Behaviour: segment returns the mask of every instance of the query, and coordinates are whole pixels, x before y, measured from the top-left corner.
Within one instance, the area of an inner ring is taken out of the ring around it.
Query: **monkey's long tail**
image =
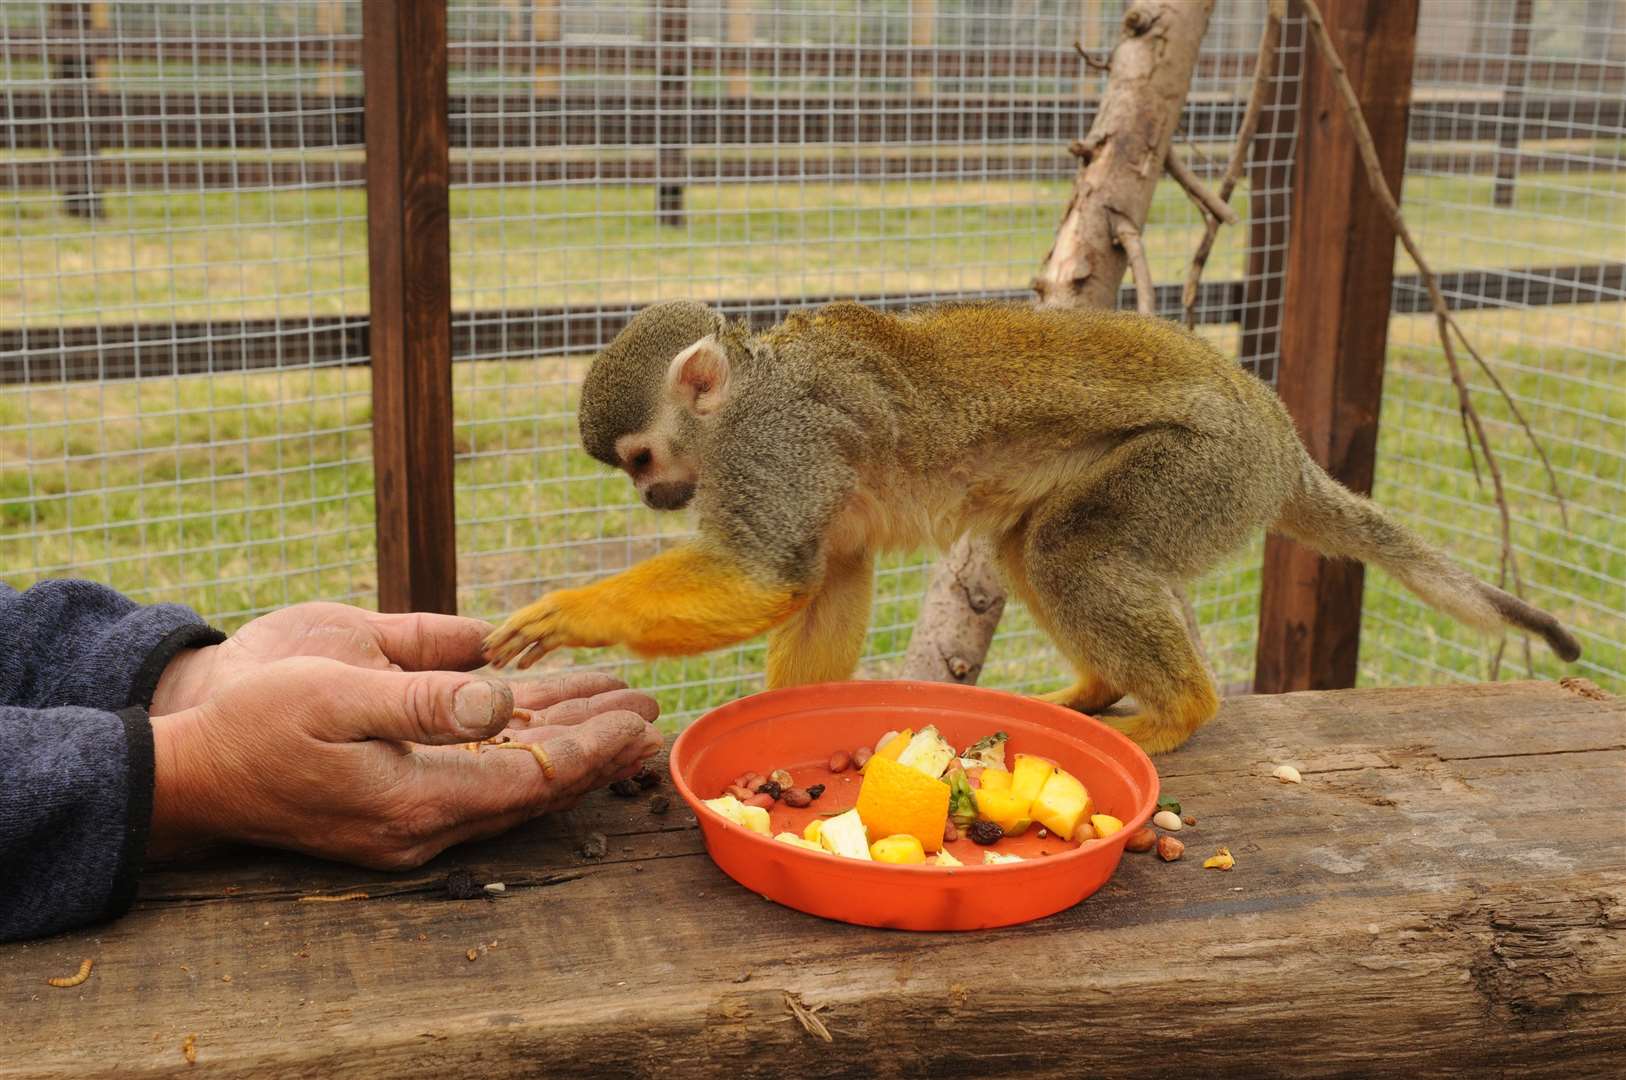
[[[1425,602],[1467,624],[1485,630],[1494,630],[1505,624],[1539,635],[1566,663],[1580,656],[1580,644],[1553,616],[1496,587],[1480,581],[1413,532],[1392,520],[1379,506],[1341,486],[1305,454],[1301,464],[1299,482],[1273,528],[1330,556],[1345,557],[1381,566]]]

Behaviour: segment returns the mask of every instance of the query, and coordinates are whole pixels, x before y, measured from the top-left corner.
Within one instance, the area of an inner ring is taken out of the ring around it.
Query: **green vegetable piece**
[[[973,791],[964,772],[960,770],[955,770],[943,778],[950,788],[951,792],[949,815],[957,827],[963,830],[968,828],[976,819],[978,810]]]
[[[1157,802],[1157,807],[1159,811],[1166,810],[1177,815],[1181,814],[1181,804],[1171,796],[1164,795],[1160,795]]]
[[[1009,736],[1003,732],[997,732],[976,741],[960,755],[962,761],[978,761],[985,767],[1002,769],[1006,768],[1005,759],[1005,746]]]

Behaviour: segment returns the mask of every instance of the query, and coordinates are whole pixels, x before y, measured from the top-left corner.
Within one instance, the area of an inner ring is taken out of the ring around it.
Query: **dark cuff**
[[[171,660],[185,649],[216,645],[226,641],[226,635],[207,625],[189,624],[178,627],[159,641],[139,667],[132,681],[129,704],[140,709],[144,723],[160,678]],[[149,729],[148,740],[148,760],[150,774],[151,744]]]
[[[109,918],[117,918],[126,912],[133,901],[139,876],[144,863],[149,839],[154,797],[155,775],[153,733],[145,707],[133,706],[116,714],[123,723],[126,743],[126,787],[128,798],[124,835],[105,914]]]

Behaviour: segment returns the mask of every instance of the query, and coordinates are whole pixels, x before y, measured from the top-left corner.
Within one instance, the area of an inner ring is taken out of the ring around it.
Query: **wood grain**
[[[400,3],[363,6],[366,127],[373,431],[379,602],[380,610],[456,613],[456,577],[451,380],[451,309],[446,20],[446,4],[430,0],[404,0]]]
[[[1312,458],[1340,482],[1363,495],[1372,491],[1396,237],[1366,181],[1353,133],[1341,110],[1327,64],[1314,52],[1305,53],[1294,172],[1293,217],[1289,235],[1277,390],[1292,414]],[[1263,693],[1353,686],[1356,678],[1364,569],[1358,561],[1329,559],[1274,533],[1267,537],[1261,580],[1260,618],[1254,688]],[[1322,10],[1365,114],[1387,182],[1398,194],[1403,173],[1418,0],[1332,0]]]
[[[1620,806],[1626,805],[1626,704],[1549,682],[1301,694],[1227,700],[1220,718],[1159,764],[1164,786],[1196,819],[1181,863],[1130,854],[1103,891],[1072,910],[1024,927],[967,935],[891,933],[826,922],[771,905],[731,883],[708,860],[682,809],[654,818],[644,802],[594,794],[577,807],[407,874],[379,874],[275,854],[240,851],[199,868],[148,873],[136,910],[113,926],[0,948],[0,992],[11,1007],[0,1077],[146,1077],[178,1072],[182,1038],[196,1032],[198,1067],[220,1076],[810,1076],[1474,1076],[1607,1076],[1626,1050],[1626,850],[1619,841]],[[438,900],[438,883],[452,865],[509,885],[497,902]],[[818,1011],[834,1042],[816,1041],[788,1016],[786,993]],[[361,888],[374,899],[333,905],[296,903],[299,894]],[[95,975],[72,991],[43,983],[94,956]],[[584,861],[575,848],[590,831],[610,837],[607,858]],[[1230,873],[1199,867],[1221,845],[1238,858]],[[1283,761],[1302,770],[1303,784],[1283,785],[1268,774]]]

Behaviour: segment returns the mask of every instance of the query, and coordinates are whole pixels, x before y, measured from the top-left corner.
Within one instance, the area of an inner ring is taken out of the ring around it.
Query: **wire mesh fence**
[[[1451,58],[1449,63],[1418,63],[1403,208],[1421,247],[1438,269],[1502,270],[1506,294],[1458,317],[1471,340],[1494,366],[1551,458],[1568,508],[1568,524],[1548,489],[1539,457],[1482,371],[1466,372],[1507,483],[1518,571],[1529,600],[1560,615],[1583,642],[1583,658],[1572,669],[1537,645],[1528,662],[1521,642],[1510,641],[1500,676],[1584,674],[1614,689],[1626,682],[1626,301],[1621,271],[1626,248],[1626,151],[1620,109],[1626,98],[1626,6],[1614,2],[1429,0],[1421,9],[1419,54]],[[1422,313],[1391,320],[1374,495],[1492,581],[1503,575],[1498,549],[1500,527],[1488,475],[1476,480],[1432,317]],[[1475,633],[1432,613],[1384,575],[1368,575],[1360,679],[1387,685],[1489,677],[1497,650]],[[1422,292],[1416,282],[1399,282],[1395,305],[1418,311]],[[1550,306],[1541,296],[1572,288],[1581,302]]]
[[[695,297],[762,326],[805,304],[850,297],[888,308],[956,298],[1026,297],[1062,209],[1104,74],[1079,57],[1109,51],[1123,7],[1115,0],[695,0],[459,0],[450,4],[453,332],[459,609],[496,618],[544,590],[613,572],[685,535],[685,518],[653,513],[577,449],[574,398],[589,357],[642,305]],[[0,578],[19,586],[51,573],[98,577],[145,599],[181,599],[226,626],[299,599],[376,603],[359,3],[0,3]],[[1613,3],[1425,0],[1405,201],[1415,229],[1463,303],[1496,307],[1467,314],[1552,452],[1571,501],[1571,533],[1556,525],[1531,453],[1485,393],[1478,394],[1505,458],[1529,596],[1578,624],[1599,682],[1622,682],[1621,413],[1621,14]],[[1406,313],[1393,320],[1377,494],[1494,578],[1497,520],[1473,480],[1428,324]],[[1303,24],[1293,17],[1245,185],[1233,200],[1245,221],[1221,231],[1197,314],[1200,331],[1269,380],[1275,375]],[[1219,0],[1177,136],[1178,151],[1204,176],[1223,170],[1251,79],[1264,4]],[[1375,575],[1369,579],[1362,679],[1390,682],[1482,677],[1485,650]],[[561,655],[557,663],[609,663],[657,691],[676,721],[759,684],[759,644],[638,668],[610,654]],[[1192,591],[1221,682],[1245,688],[1252,673],[1259,588],[1257,547]],[[917,554],[883,563],[863,673],[886,675],[905,649],[929,563]],[[1203,219],[1173,183],[1160,184],[1146,235],[1160,311],[1171,316]],[[1063,666],[1021,610],[1010,611],[984,673],[984,684],[1042,690],[1060,682]],[[1417,311],[1418,283],[1400,278],[1396,308]]]

